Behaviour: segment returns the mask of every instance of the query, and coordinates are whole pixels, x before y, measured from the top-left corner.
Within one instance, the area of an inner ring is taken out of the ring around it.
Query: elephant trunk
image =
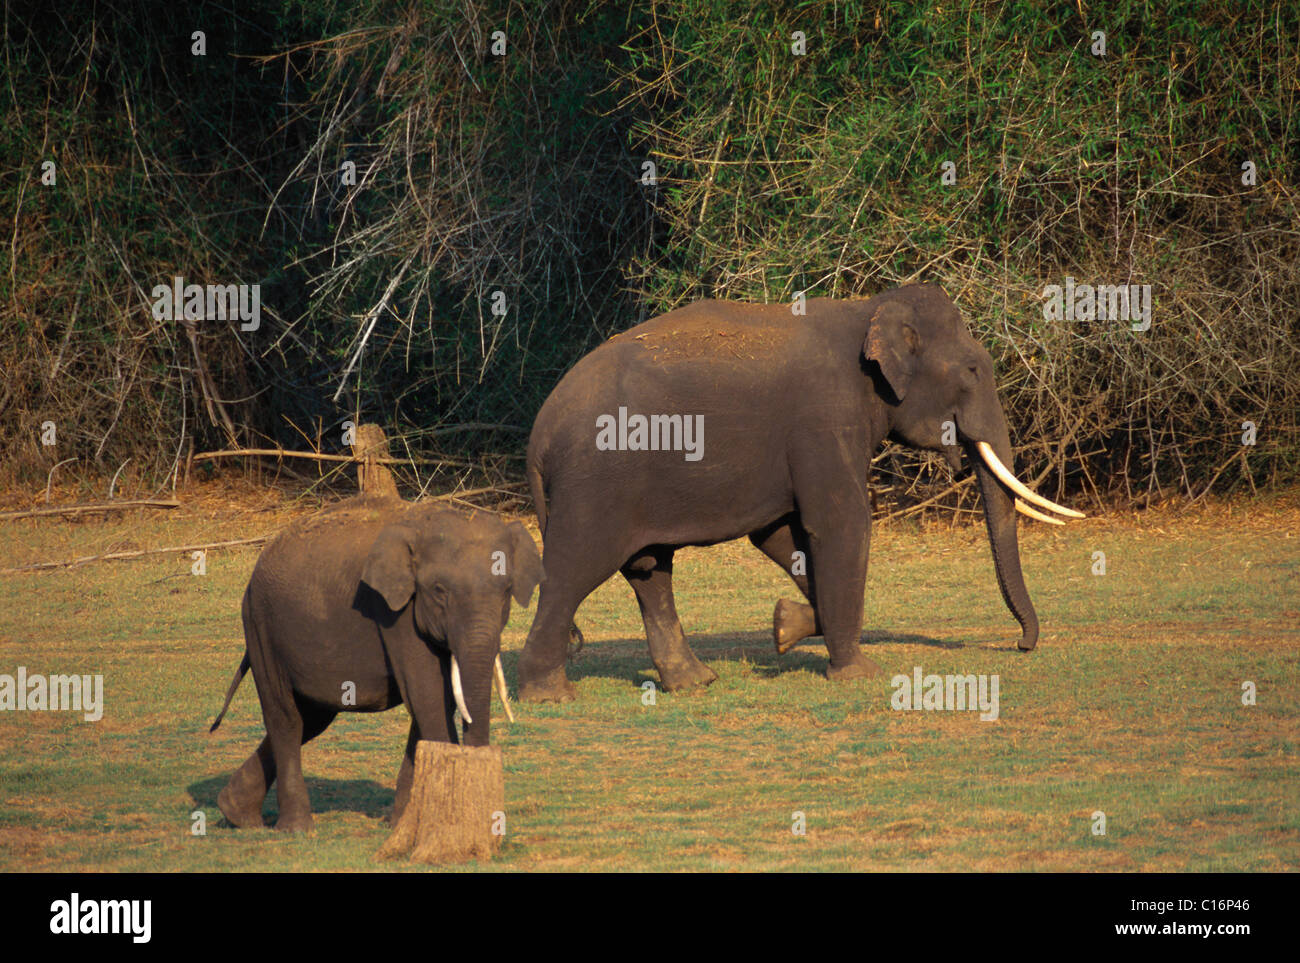
[[[491,696],[496,658],[499,644],[499,633],[493,629],[484,628],[468,633],[464,645],[453,647],[453,659],[457,672],[453,674],[453,690],[456,682],[455,675],[459,675],[461,694],[457,701],[461,704],[463,727],[463,743],[474,748],[489,745]]]
[[[1037,616],[1025,585],[1020,564],[1017,535],[1017,520],[1014,499],[980,457],[974,442],[967,442],[965,446],[968,459],[973,466],[984,504],[986,523],[1000,589],[1007,607],[1023,628],[1019,648],[1024,651],[1032,650],[1037,643],[1039,628]],[[1013,464],[1008,431],[1004,423],[990,444],[1003,464],[1009,466]]]

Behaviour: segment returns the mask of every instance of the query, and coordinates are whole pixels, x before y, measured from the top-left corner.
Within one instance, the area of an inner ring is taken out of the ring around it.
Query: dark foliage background
[[[194,4],[73,1],[5,6],[1,203],[7,224],[0,284],[0,417],[8,482],[43,485],[52,464],[71,458],[85,479],[117,472],[137,489],[167,485],[189,451],[271,444],[339,451],[344,419],[378,421],[422,462],[406,480],[440,488],[478,476],[511,488],[534,413],[566,368],[608,335],[699,296],[786,301],[797,294],[863,297],[912,279],[941,281],[994,354],[1023,472],[1051,495],[1130,500],[1289,485],[1300,473],[1300,244],[1300,9],[1288,2],[1051,4],[734,2],[730,0],[296,3],[280,0]],[[231,321],[155,322],[149,291],[177,274],[194,283],[261,283],[262,327],[247,334]],[[1065,279],[1153,285],[1153,326],[1043,320],[1042,289]],[[968,508],[969,494],[937,460],[888,448],[877,460],[890,509]],[[1257,445],[1242,446],[1243,421],[1258,424]],[[44,422],[56,423],[58,445],[39,444]],[[1106,32],[1107,55],[1093,56],[1094,30]],[[57,184],[40,183],[45,160],[56,162]],[[194,30],[205,33],[206,57],[191,53]],[[955,163],[956,185],[940,183],[943,162]],[[1258,182],[1242,184],[1242,162],[1254,162]],[[656,164],[657,184],[641,183],[644,162]],[[494,30],[505,33],[505,56],[493,55]],[[795,31],[805,34],[806,54],[792,53]]]

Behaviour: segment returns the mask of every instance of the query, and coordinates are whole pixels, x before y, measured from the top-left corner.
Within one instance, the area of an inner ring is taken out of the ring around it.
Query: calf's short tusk
[[[502,665],[499,654],[498,654],[495,660],[495,677],[505,714],[510,724],[515,722],[508,698],[506,683]]]
[[[990,470],[1015,494],[1031,503],[1071,518],[1086,518],[1084,514],[1059,505],[1033,492],[1020,482],[998,458],[989,444],[981,441],[977,443],[977,450]]]
[[[472,718],[465,704],[461,678],[457,660],[454,653],[451,657],[451,679],[454,698],[463,720],[466,725],[472,724]]]
[[[1059,519],[1044,514],[1032,508],[1020,499],[1016,498],[1014,503],[1017,510],[1028,517],[1032,518],[1039,521],[1055,525],[1064,525],[1065,523]]]

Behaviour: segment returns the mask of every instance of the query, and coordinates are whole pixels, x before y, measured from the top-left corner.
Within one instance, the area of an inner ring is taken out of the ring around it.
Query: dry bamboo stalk
[[[364,459],[354,455],[330,454],[311,452],[301,452],[279,449],[245,448],[195,453],[192,457],[193,461],[209,460],[228,457],[280,457],[301,458],[322,461],[356,462]],[[387,464],[409,463],[409,460],[387,457],[373,460],[378,463]]]

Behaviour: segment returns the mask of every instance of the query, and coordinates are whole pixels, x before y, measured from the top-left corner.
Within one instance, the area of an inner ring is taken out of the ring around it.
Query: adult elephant
[[[1021,574],[1016,531],[1016,495],[1069,516],[1083,516],[1037,497],[1014,478],[1008,428],[996,394],[991,355],[969,335],[956,307],[937,285],[914,285],[889,291],[865,301],[809,300],[802,316],[789,306],[704,301],[670,312],[616,336],[579,361],[545,401],[531,433],[526,470],[543,534],[547,579],[519,666],[521,699],[567,701],[575,696],[563,668],[572,619],[581,601],[616,570],[632,585],[642,613],[652,659],[668,691],[712,682],[717,676],[691,652],[676,614],[672,590],[673,554],[680,546],[713,544],[744,535],[793,577],[808,603],[779,602],[773,619],[778,650],[808,635],[823,634],[830,656],[828,678],[853,679],[881,671],[859,651],[871,517],[867,478],[871,456],[887,437],[922,449],[943,450],[959,465],[960,452],[943,444],[946,430],[975,466],[1001,593],[1022,628],[1021,650],[1034,648],[1039,624]]]
[[[526,606],[543,573],[534,540],[519,522],[508,523],[484,511],[468,515],[437,504],[410,504],[393,499],[355,498],[289,527],[265,548],[254,569],[242,603],[246,651],[211,730],[218,727],[245,673],[252,667],[267,734],[217,797],[220,811],[234,826],[262,825],[262,804],[272,782],[279,782],[279,830],[310,829],[312,819],[299,748],[322,732],[340,711],[374,712],[405,704],[412,721],[397,783],[394,822],[409,799],[416,744],[420,739],[459,743],[452,712],[459,707],[468,746],[488,745],[490,696],[494,670],[504,703],[506,693],[498,656],[501,632],[509,616],[511,598]]]

